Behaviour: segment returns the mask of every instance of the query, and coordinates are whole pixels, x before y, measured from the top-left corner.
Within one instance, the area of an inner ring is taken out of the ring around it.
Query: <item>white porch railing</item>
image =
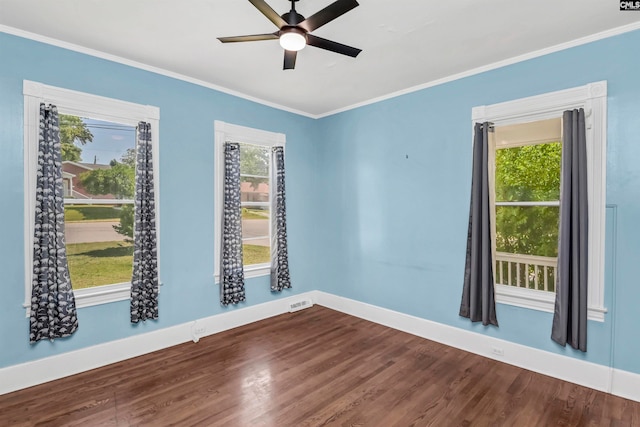
[[[496,283],[509,286],[553,292],[555,292],[555,287],[557,263],[557,258],[529,255],[496,252],[496,264],[495,277]]]

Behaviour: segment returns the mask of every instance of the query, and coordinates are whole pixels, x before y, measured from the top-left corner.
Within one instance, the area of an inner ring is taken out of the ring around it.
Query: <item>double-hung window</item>
[[[240,183],[242,218],[242,239],[244,274],[245,278],[267,275],[271,272],[271,253],[272,233],[271,208],[275,192],[272,147],[285,145],[285,135],[231,124],[215,120],[215,156],[216,160],[215,191],[215,222],[216,226],[215,237],[216,256],[215,261],[215,280],[219,283],[220,269],[219,249],[221,245],[221,234],[224,157],[224,144],[228,142],[238,143],[240,147]]]
[[[78,308],[130,298],[130,283],[132,272],[135,167],[136,163],[136,127],[139,122],[146,122],[151,125],[155,188],[158,188],[158,134],[159,108],[151,107],[50,86],[25,80],[23,88],[25,107],[25,138],[25,308],[30,309],[34,226],[35,183],[38,143],[39,103],[53,104],[58,108],[62,161],[62,174],[65,210],[65,240],[70,277]],[[156,217],[158,200],[156,191]]]
[[[472,123],[492,122],[492,131],[489,135],[489,162],[492,215],[495,292],[497,302],[550,312],[554,310],[557,263],[562,140],[562,113],[567,110],[581,108],[585,109],[587,153],[589,226],[588,231],[588,317],[594,320],[604,320],[604,243],[605,221],[606,112],[607,82],[597,82],[580,87],[507,102],[473,108]]]

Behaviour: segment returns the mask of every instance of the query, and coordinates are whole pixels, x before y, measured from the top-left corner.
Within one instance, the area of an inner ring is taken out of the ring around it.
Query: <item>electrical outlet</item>
[[[491,353],[494,355],[499,356],[504,356],[504,349],[497,347],[492,347],[491,349]]]
[[[195,321],[192,326],[191,329],[192,338],[194,342],[198,342],[200,338],[206,334],[206,325],[202,323]]]

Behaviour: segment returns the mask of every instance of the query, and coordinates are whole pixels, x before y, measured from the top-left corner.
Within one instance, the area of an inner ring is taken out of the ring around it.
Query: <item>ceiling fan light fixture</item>
[[[279,38],[279,42],[282,48],[289,51],[300,51],[305,47],[307,42],[305,32],[295,27],[290,27],[292,28],[283,29]]]

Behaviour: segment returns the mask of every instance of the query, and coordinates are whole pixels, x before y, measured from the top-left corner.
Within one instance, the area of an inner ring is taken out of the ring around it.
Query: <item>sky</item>
[[[135,148],[135,127],[116,123],[84,118],[83,121],[93,135],[93,141],[83,145],[76,143],[82,150],[81,155],[81,161],[85,163],[94,163],[94,159],[96,164],[108,164],[111,160],[115,159],[119,161],[128,148]]]

